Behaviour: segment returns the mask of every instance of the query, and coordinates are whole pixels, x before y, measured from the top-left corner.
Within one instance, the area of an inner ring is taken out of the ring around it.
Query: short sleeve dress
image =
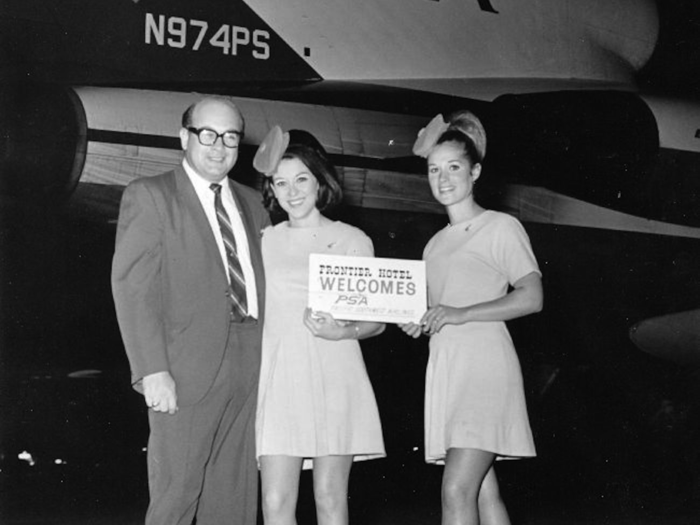
[[[357,460],[386,456],[377,405],[358,341],[354,340],[331,341],[313,336],[303,323],[303,314],[308,302],[308,279],[309,257],[311,253],[364,256],[373,256],[372,242],[361,230],[338,221],[318,228],[292,228],[287,221],[263,230],[262,249],[266,278],[266,305],[256,426],[256,455],[284,455],[307,458],[331,455],[354,455]]]
[[[536,454],[527,412],[520,364],[505,322],[472,322],[459,325],[446,325],[430,339],[430,353],[426,373],[425,412],[425,456],[428,463],[443,463],[448,448],[472,448],[492,452],[501,457],[530,457]],[[496,299],[506,295],[510,284],[533,272],[540,273],[525,230],[515,217],[488,209],[470,221],[446,226],[429,241],[424,251],[430,305],[466,306]]]

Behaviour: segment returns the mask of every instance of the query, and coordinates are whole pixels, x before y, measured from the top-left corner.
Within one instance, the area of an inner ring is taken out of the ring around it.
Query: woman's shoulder
[[[329,226],[334,230],[334,234],[341,235],[345,237],[362,237],[360,238],[368,237],[364,231],[357,227],[341,221],[335,221]]]
[[[515,217],[507,213],[494,210],[488,210],[485,212],[488,216],[486,218],[487,223],[494,227],[503,228],[509,228],[522,229],[523,227],[521,222]]]
[[[331,224],[331,230],[334,243],[339,249],[347,254],[354,255],[359,255],[370,256],[374,253],[373,243],[370,237],[361,229],[352,225],[338,221]]]
[[[277,236],[282,235],[285,230],[287,230],[287,221],[283,221],[276,224],[269,225],[265,227],[262,231],[263,237]]]
[[[509,250],[513,250],[513,246],[519,245],[526,246],[530,244],[529,236],[523,224],[515,217],[506,213],[494,211],[492,219],[490,221],[490,228],[488,231],[488,235],[497,246],[507,246]]]

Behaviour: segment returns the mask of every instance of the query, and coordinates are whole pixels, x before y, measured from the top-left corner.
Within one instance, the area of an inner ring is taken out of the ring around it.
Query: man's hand
[[[169,372],[165,371],[147,375],[142,379],[145,401],[148,407],[157,412],[166,412],[173,415],[178,409],[177,404],[177,398],[175,381]]]

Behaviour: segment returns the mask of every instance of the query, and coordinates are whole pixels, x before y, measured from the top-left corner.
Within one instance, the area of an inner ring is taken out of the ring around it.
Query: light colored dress
[[[492,452],[502,457],[528,457],[536,454],[527,412],[520,364],[505,322],[471,322],[458,325],[446,325],[430,339],[430,354],[426,372],[425,415],[425,456],[428,463],[442,463],[449,448],[473,448]],[[445,227],[430,240],[424,251],[430,305],[466,306],[496,299],[506,295],[510,284],[539,269],[524,228],[515,218],[503,213],[487,210],[469,221]]]
[[[354,340],[331,341],[313,336],[303,322],[303,315],[308,302],[308,279],[309,257],[311,253],[364,256],[373,256],[373,243],[361,230],[339,221],[317,228],[292,228],[287,221],[263,230],[262,249],[266,278],[266,304],[256,428],[256,455],[284,455],[307,458],[330,455],[355,455],[355,460],[386,456],[377,405],[358,341]]]

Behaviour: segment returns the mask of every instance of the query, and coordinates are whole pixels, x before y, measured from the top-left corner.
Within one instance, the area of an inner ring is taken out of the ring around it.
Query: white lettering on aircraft
[[[157,15],[146,13],[145,24],[145,43],[171,47],[177,49],[189,48],[194,51],[200,50],[207,45],[214,48],[219,48],[224,55],[238,56],[247,48],[252,47],[251,54],[255,59],[266,60],[270,58],[269,31],[249,28],[235,25],[223,24],[215,30],[209,28],[208,22],[200,20],[188,19],[173,16]]]

